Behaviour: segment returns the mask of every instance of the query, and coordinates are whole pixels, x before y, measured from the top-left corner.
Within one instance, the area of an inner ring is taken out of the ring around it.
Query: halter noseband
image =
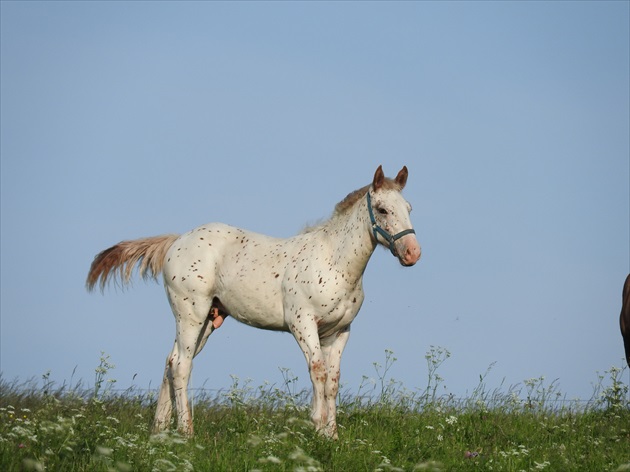
[[[400,232],[394,235],[392,235],[376,223],[372,207],[370,193],[368,189],[367,196],[367,203],[369,214],[370,220],[372,225],[372,229],[376,242],[378,242],[377,234],[379,234],[388,242],[390,251],[395,257],[399,257],[394,242],[404,236],[408,234],[415,234],[415,229],[407,229]]]

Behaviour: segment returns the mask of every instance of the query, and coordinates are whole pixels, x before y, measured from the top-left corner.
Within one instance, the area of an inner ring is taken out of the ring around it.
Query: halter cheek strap
[[[408,234],[415,234],[415,229],[407,229],[393,235],[388,232],[376,223],[371,202],[370,192],[368,190],[367,195],[367,203],[369,214],[370,219],[372,226],[372,230],[376,241],[378,242],[378,238],[377,235],[379,234],[388,242],[389,248],[391,252],[395,257],[399,256],[395,247],[394,242],[404,236]]]

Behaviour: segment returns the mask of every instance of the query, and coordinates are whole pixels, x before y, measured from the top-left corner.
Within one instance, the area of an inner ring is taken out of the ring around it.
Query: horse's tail
[[[134,267],[139,263],[138,272],[145,279],[150,277],[156,279],[163,269],[166,253],[179,235],[163,235],[154,237],[145,238],[129,241],[123,241],[99,253],[94,259],[91,265],[86,282],[87,289],[91,291],[100,280],[100,286],[102,291],[111,278],[118,278],[123,285],[128,283],[132,275]]]

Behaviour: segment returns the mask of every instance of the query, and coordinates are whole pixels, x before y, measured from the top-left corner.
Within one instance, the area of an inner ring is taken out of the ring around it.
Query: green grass
[[[45,374],[43,388],[35,382],[9,383],[0,378],[0,471],[44,470],[55,471],[359,471],[473,471],[617,471],[630,470],[630,409],[627,386],[620,381],[625,370],[614,368],[600,376],[591,401],[583,403],[565,401],[553,382],[547,385],[543,378],[531,379],[506,391],[487,389],[484,377],[467,400],[437,395],[444,382],[436,371],[449,355],[447,350],[433,348],[426,356],[429,374],[426,390],[412,393],[386,375],[395,360],[391,351],[386,351],[385,365],[374,364],[379,380],[363,384],[358,395],[342,395],[339,402],[339,441],[330,441],[318,435],[310,425],[306,392],[293,392],[291,374],[283,370],[285,382],[281,389],[267,386],[254,388],[235,377],[231,388],[215,398],[196,396],[194,407],[195,438],[187,441],[173,432],[154,437],[148,433],[155,407],[154,393],[129,390],[113,394],[113,380],[106,380],[113,367],[105,356],[100,360],[94,389],[53,385]]]

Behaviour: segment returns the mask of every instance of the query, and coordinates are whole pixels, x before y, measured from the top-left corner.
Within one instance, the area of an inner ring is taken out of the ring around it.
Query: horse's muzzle
[[[417,263],[421,256],[421,248],[414,235],[408,235],[395,242],[397,245],[397,255],[402,266],[409,267]]]

